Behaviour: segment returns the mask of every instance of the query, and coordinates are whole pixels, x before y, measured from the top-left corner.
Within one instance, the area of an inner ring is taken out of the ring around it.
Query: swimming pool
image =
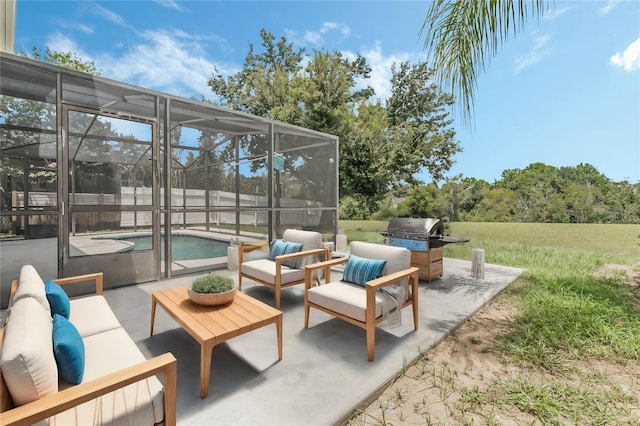
[[[174,234],[172,237],[172,260],[176,261],[183,260],[190,260],[221,257],[227,256],[227,248],[230,246],[229,242],[203,237],[188,235]],[[131,250],[136,251],[152,249],[152,237],[148,235],[130,236],[116,238],[119,240],[129,241],[135,243]],[[164,253],[164,240],[162,237],[161,242],[161,253]]]

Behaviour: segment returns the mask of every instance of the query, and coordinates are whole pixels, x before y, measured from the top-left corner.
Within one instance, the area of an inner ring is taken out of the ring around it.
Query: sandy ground
[[[450,336],[412,365],[372,403],[349,422],[350,425],[541,425],[546,423],[511,404],[497,403],[486,403],[486,396],[495,396],[496,389],[492,385],[495,379],[526,379],[535,382],[551,379],[557,381],[558,377],[548,377],[539,370],[529,370],[497,352],[494,344],[496,336],[509,332],[509,320],[517,314],[517,307],[499,297],[473,316]],[[636,401],[629,406],[629,420],[605,422],[596,424],[639,424],[640,410],[636,396],[640,394],[640,366],[636,364],[624,366],[593,360],[578,367],[578,371],[562,379],[566,384],[590,384],[592,379],[595,386],[610,387],[613,382]],[[640,273],[625,265],[606,265],[597,272],[603,276],[622,276],[632,286],[640,285]],[[564,418],[561,424],[581,424]]]

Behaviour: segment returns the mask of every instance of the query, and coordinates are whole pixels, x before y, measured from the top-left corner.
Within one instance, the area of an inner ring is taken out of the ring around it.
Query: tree
[[[298,98],[301,89],[298,83],[294,78],[302,68],[301,63],[303,56],[304,49],[294,50],[293,46],[283,37],[277,42],[272,34],[263,29],[260,32],[264,53],[255,53],[253,44],[249,44],[249,50],[244,62],[243,69],[234,75],[225,77],[216,68],[208,83],[209,87],[222,99],[222,105],[233,109],[268,118],[296,124],[296,116],[300,111],[295,105],[292,109],[291,99]]]
[[[453,155],[460,150],[448,118],[447,108],[451,105],[452,98],[440,92],[430,80],[434,73],[423,64],[402,64],[393,72],[392,93],[387,105],[372,101],[373,90],[366,83],[371,71],[365,59],[359,56],[352,60],[346,59],[338,52],[314,51],[312,55],[307,55],[301,50],[296,50],[282,37],[277,43],[274,36],[262,29],[261,33],[263,52],[258,54],[251,44],[243,69],[234,75],[225,77],[216,70],[208,85],[221,99],[222,104],[240,110],[335,135],[340,138],[340,172],[341,196],[358,194],[358,203],[364,203],[369,211],[374,211],[391,188],[404,183],[418,183],[416,174],[426,169],[437,181],[451,167]],[[306,176],[325,176],[321,162],[300,162],[287,156],[287,167],[293,164],[303,164],[299,170],[291,169],[301,180]],[[255,137],[242,142],[249,153],[258,153],[261,141]],[[323,194],[324,182],[309,182],[308,193]],[[256,168],[264,165],[254,161]]]
[[[518,32],[522,30],[527,19],[541,16],[548,8],[549,1],[541,0],[475,0],[433,0],[420,31],[420,37],[425,36],[424,46],[430,56],[432,65],[437,71],[435,77],[442,84],[448,83],[451,92],[456,95],[464,120],[468,122],[472,115],[478,76],[488,65],[499,49],[511,34],[515,37]]]
[[[484,188],[482,198],[474,207],[469,216],[473,221],[494,222],[510,222],[514,220],[514,208],[516,205],[516,195],[514,191],[506,188]]]
[[[524,222],[566,222],[566,211],[564,201],[560,191],[562,184],[557,168],[539,162],[531,164],[523,169],[508,169],[502,172],[502,180],[496,186],[509,189],[516,194],[515,216],[517,220]]]
[[[449,210],[447,201],[440,190],[435,184],[431,183],[431,184],[413,187],[410,192],[410,196],[406,202],[411,212],[411,216],[418,217],[435,217],[439,218],[447,215]]]
[[[83,60],[74,53],[70,52],[66,52],[52,51],[48,46],[44,51],[33,46],[32,51],[32,58],[39,61],[59,66],[65,68],[86,73],[93,75],[100,75],[101,71],[97,69],[93,61]],[[18,55],[27,57],[26,53],[18,52]]]
[[[386,108],[395,149],[391,160],[397,170],[397,180],[401,180],[414,184],[421,183],[414,178],[415,174],[424,169],[431,175],[434,181],[440,181],[453,164],[453,156],[463,150],[455,139],[455,131],[450,127],[452,123],[448,110],[453,104],[453,97],[440,91],[432,82],[434,70],[429,68],[425,62],[413,64],[403,62],[398,67],[394,66],[392,70],[392,88],[391,95],[387,102]]]

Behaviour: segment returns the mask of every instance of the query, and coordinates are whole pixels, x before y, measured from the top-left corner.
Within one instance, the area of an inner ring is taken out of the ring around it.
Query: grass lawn
[[[354,416],[350,424],[429,424],[448,425],[467,424],[640,425],[640,225],[472,223],[452,223],[450,235],[471,238],[470,243],[445,246],[444,256],[469,259],[472,247],[485,248],[487,262],[525,268],[525,273],[474,319],[475,329],[467,335],[463,327],[437,347],[420,357],[376,402]],[[349,240],[371,235],[370,239],[380,241],[374,234],[386,228],[386,222],[340,222]],[[454,367],[453,359],[461,354],[468,357],[463,369]],[[402,383],[414,383],[413,392],[405,392]],[[479,330],[489,333],[481,338],[471,336]],[[440,346],[448,348],[452,352],[438,355]],[[494,322],[487,326],[485,319],[492,316],[487,312],[493,312]],[[480,357],[484,360],[478,367],[473,365]]]

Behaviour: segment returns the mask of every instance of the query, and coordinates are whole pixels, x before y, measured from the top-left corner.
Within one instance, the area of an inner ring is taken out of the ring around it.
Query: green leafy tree
[[[258,54],[251,45],[243,69],[234,75],[225,77],[216,70],[208,85],[222,100],[222,104],[240,110],[336,135],[340,138],[340,174],[341,196],[359,194],[369,211],[375,211],[379,203],[391,188],[406,182],[417,183],[416,174],[425,170],[439,180],[452,164],[451,157],[460,150],[446,113],[452,98],[440,93],[430,80],[433,73],[423,64],[403,64],[394,72],[392,95],[387,106],[370,101],[374,91],[365,84],[371,71],[364,58],[346,59],[338,52],[313,51],[313,55],[305,55],[303,50],[296,50],[283,38],[276,42],[274,36],[262,29],[261,33],[263,52]],[[300,176],[326,176],[321,162],[295,162],[293,158],[287,158],[287,168],[295,163],[306,168],[298,170]],[[244,142],[243,149],[250,153],[257,153],[262,145],[257,137]],[[324,181],[319,185],[309,182],[308,193],[323,194]],[[264,166],[256,161],[255,168]]]
[[[440,91],[432,81],[434,73],[425,62],[412,64],[405,62],[392,69],[392,90],[386,106],[394,149],[390,161],[396,165],[397,180],[401,180],[414,184],[420,183],[414,176],[424,169],[431,175],[434,181],[440,181],[453,164],[453,156],[462,150],[455,138],[455,131],[451,128],[452,121],[449,116],[449,110],[453,103],[453,97]]]
[[[297,120],[296,116],[302,112],[299,106],[292,104],[291,99],[298,99],[301,94],[301,88],[298,74],[302,69],[303,49],[294,50],[293,45],[283,37],[276,42],[272,34],[263,29],[259,32],[262,40],[263,53],[256,53],[253,44],[249,44],[249,51],[244,62],[243,69],[233,75],[224,77],[216,68],[208,82],[209,88],[221,98],[223,106],[271,119],[278,120],[295,124]]]
[[[562,183],[557,168],[539,162],[531,164],[523,169],[508,169],[502,172],[502,179],[497,186],[509,189],[516,193],[515,208],[516,220],[524,222],[559,222],[564,213],[564,203],[563,198],[559,191]]]
[[[607,196],[607,200],[612,221],[622,223],[640,223],[640,183],[632,184],[629,181],[625,180],[623,181],[611,184],[611,190]]]
[[[515,220],[516,193],[513,190],[505,188],[487,188],[482,189],[482,199],[476,204],[467,217],[471,221],[494,222],[510,222]]]
[[[47,47],[43,50],[33,46],[31,57],[36,60],[69,69],[94,75],[101,75],[101,71],[96,67],[94,61],[85,60],[79,57],[74,52],[66,52],[54,51]],[[29,56],[22,52],[18,52],[18,56]]]
[[[607,206],[606,194],[612,189],[611,185],[611,181],[602,174],[593,166],[589,164],[580,164],[575,167],[561,167],[558,171],[559,176],[563,179],[561,191],[564,196],[568,215],[570,221],[580,223],[603,222],[607,222],[613,219],[609,213],[609,209]]]
[[[362,198],[357,195],[353,196],[347,196],[343,197],[340,203],[339,208],[339,213],[340,217],[344,220],[369,220],[370,212],[366,202]]]
[[[433,217],[440,218],[448,215],[449,207],[446,199],[438,187],[434,183],[426,185],[416,186],[410,192],[410,196],[406,202],[412,217]]]

